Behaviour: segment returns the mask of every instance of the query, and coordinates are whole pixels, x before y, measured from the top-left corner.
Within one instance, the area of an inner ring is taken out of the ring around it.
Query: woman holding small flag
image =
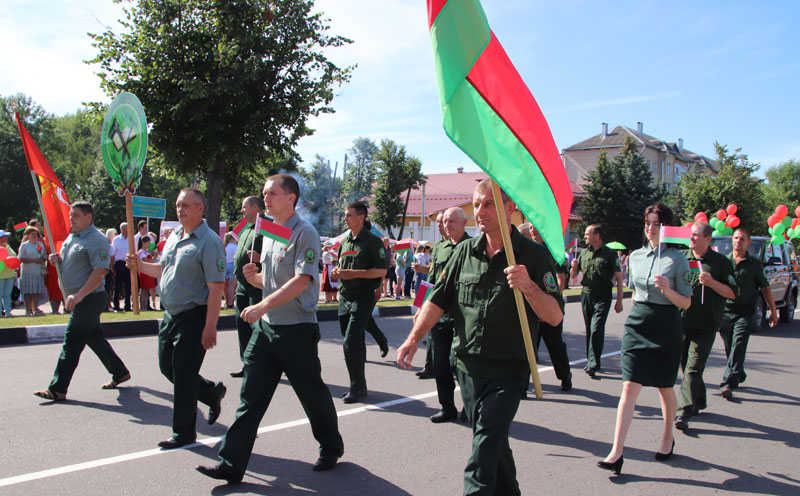
[[[43,268],[46,267],[46,255],[39,231],[36,227],[28,226],[23,233],[25,241],[19,246],[19,257],[22,264],[22,268],[20,282],[20,290],[24,297],[26,308],[26,315],[36,315],[38,309],[39,299],[39,295],[45,291],[45,283],[43,275]]]
[[[671,456],[674,443],[672,420],[675,414],[677,401],[674,389],[680,358],[682,331],[680,310],[690,308],[692,291],[689,278],[689,267],[685,256],[678,250],[661,243],[661,226],[672,225],[672,210],[659,203],[647,207],[644,213],[646,245],[631,254],[629,260],[630,280],[633,291],[633,305],[624,327],[621,358],[623,386],[617,412],[614,442],[611,451],[604,460],[598,462],[599,467],[619,474],[622,468],[624,443],[632,420],[637,398],[643,386],[657,387],[660,395],[663,419],[663,430],[659,447],[655,454],[656,460],[663,461]]]

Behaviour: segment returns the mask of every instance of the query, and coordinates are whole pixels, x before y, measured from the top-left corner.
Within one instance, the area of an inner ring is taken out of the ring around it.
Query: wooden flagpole
[[[129,190],[125,190],[126,218],[128,234],[128,239],[129,253],[134,255],[138,259],[138,255],[137,250],[134,244],[134,235],[132,203],[132,194]],[[130,271],[132,308],[134,316],[140,314],[139,301],[138,274],[136,268],[139,264],[135,264]]]
[[[534,386],[536,398],[541,399],[543,394],[531,337],[529,324],[524,306],[523,295],[519,289],[515,288],[513,291],[520,321],[526,353],[531,371],[531,375]],[[512,248],[508,223],[504,208],[500,189],[496,182],[492,179],[492,190],[501,230],[508,266],[516,265],[515,256]]]

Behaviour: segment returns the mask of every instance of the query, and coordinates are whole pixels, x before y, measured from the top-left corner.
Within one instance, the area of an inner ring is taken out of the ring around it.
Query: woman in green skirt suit
[[[629,280],[634,292],[633,305],[624,327],[621,358],[623,387],[618,407],[613,447],[607,457],[598,463],[599,467],[619,474],[622,468],[624,442],[632,420],[637,398],[643,386],[658,387],[664,423],[662,437],[654,458],[660,461],[668,459],[674,447],[673,426],[677,402],[674,387],[679,366],[682,337],[682,327],[680,309],[688,309],[691,303],[692,288],[689,284],[689,266],[686,258],[680,251],[665,244],[660,246],[660,227],[672,225],[673,216],[671,210],[663,204],[658,203],[647,207],[644,213],[646,245],[631,254],[629,260]]]

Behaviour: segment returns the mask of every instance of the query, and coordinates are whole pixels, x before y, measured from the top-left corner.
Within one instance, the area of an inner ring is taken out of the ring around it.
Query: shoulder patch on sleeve
[[[308,248],[305,253],[304,258],[305,262],[310,264],[313,263],[315,258],[313,249],[312,248]]]
[[[687,286],[692,286],[692,276],[691,272],[687,271],[685,272],[684,272],[682,277],[683,277],[684,284]]]
[[[380,248],[379,253],[379,255],[381,258],[385,258],[385,250],[384,248]]]
[[[108,252],[105,250],[101,250],[99,254],[101,260],[107,260],[108,258]]]
[[[224,258],[220,257],[219,257],[216,262],[217,268],[219,272],[224,272],[225,270],[225,262]]]
[[[544,277],[543,281],[546,289],[549,292],[558,292],[558,286],[555,278],[552,272],[547,272]]]
[[[729,275],[728,278],[729,285],[734,286],[736,285],[736,283],[735,279],[733,275]]]

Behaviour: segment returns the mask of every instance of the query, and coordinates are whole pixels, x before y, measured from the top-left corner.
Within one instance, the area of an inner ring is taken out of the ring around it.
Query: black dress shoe
[[[462,407],[461,412],[460,410],[459,420],[463,422],[467,422],[468,421],[467,416],[465,409],[465,408]]]
[[[596,374],[596,369],[592,367],[587,367],[586,366],[585,371],[591,378],[594,378]]]
[[[665,461],[669,459],[672,455],[674,450],[675,442],[673,438],[672,446],[671,449],[669,453],[665,453],[657,452],[655,454],[655,459],[659,461]]]
[[[424,380],[433,378],[434,376],[433,371],[428,370],[424,370],[416,374],[420,380]]]
[[[178,440],[171,436],[169,439],[159,442],[158,445],[160,448],[167,449],[174,449],[190,444],[194,443],[194,441],[184,441]]]
[[[317,460],[312,467],[312,471],[323,471],[331,469],[335,466],[338,460],[338,456],[328,455],[321,455]]]
[[[211,467],[198,465],[194,468],[202,474],[213,479],[224,480],[230,483],[237,483],[241,482],[241,477],[232,474],[218,466],[216,467]]]
[[[676,419],[674,423],[675,428],[679,430],[683,431],[687,430],[689,426],[688,421],[688,417],[687,417],[683,415],[679,415]]]
[[[614,473],[618,475],[621,473],[621,469],[623,464],[623,456],[620,456],[620,458],[614,462],[607,462],[602,460],[597,462],[597,466],[605,470],[613,471]]]
[[[732,387],[728,385],[726,385],[722,388],[721,392],[721,396],[726,399],[731,399],[733,395],[732,394]]]
[[[442,410],[430,417],[431,422],[436,423],[441,423],[450,421],[454,420],[458,418],[458,414],[456,410],[450,411]]]
[[[561,391],[568,392],[572,390],[572,383],[570,379],[566,379],[561,381]]]
[[[344,403],[349,404],[358,402],[362,398],[367,396],[367,390],[351,390],[344,395],[343,399]]]
[[[209,411],[207,421],[209,425],[213,425],[217,420],[221,413],[221,406],[222,400],[225,396],[227,389],[221,382],[217,384],[217,389],[221,389],[214,404],[209,406]]]
[[[380,340],[376,339],[377,343],[379,346],[382,358],[386,357],[389,351],[388,342],[388,341],[385,336],[382,336]]]
[[[244,375],[244,371],[245,370],[241,369],[238,371],[230,373],[230,376],[236,378],[242,378]]]

